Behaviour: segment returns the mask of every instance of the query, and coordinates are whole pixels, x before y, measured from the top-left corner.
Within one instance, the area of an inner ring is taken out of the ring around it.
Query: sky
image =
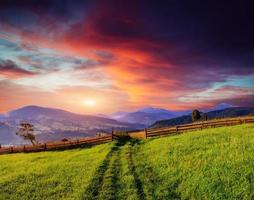
[[[102,113],[106,114],[118,111],[129,111],[148,106],[159,107],[174,110],[180,110],[211,107],[222,102],[240,106],[254,106],[254,17],[252,1],[183,1],[173,0],[169,1],[109,0],[102,1],[48,0],[38,1],[26,0],[0,0],[0,112],[5,112],[12,109],[28,105],[35,105],[60,108],[79,113]]]

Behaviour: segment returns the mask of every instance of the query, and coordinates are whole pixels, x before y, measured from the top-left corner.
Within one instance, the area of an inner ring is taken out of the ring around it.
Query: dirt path
[[[138,176],[132,154],[132,150],[135,142],[131,140],[122,139],[117,141],[100,166],[97,170],[88,187],[84,193],[83,198],[87,200],[93,199],[104,200],[108,199],[112,200],[121,199],[146,199],[144,193],[142,184]]]

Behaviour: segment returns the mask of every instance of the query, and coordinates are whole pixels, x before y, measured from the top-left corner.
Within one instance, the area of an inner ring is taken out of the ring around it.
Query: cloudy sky
[[[246,1],[229,1],[224,3],[212,1],[157,1],[120,0],[90,1],[58,0],[53,1],[1,0],[0,5],[0,112],[4,112],[12,109],[30,104],[44,106],[61,108],[80,113],[109,113],[121,110],[128,111],[147,106],[153,106],[176,110],[210,107],[218,103],[223,102],[241,106],[249,106],[254,105],[254,20],[253,5]]]

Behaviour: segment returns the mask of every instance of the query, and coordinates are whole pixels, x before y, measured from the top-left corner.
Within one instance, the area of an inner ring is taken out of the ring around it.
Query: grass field
[[[0,200],[15,199],[96,199],[218,199],[254,199],[254,124],[209,129],[187,133],[180,135],[142,140],[123,140],[112,143],[100,145],[87,149],[79,149],[66,151],[4,155],[0,156]]]
[[[209,129],[201,131],[191,132],[182,135],[157,139],[152,139],[135,147],[135,162],[137,166],[137,173],[142,184],[145,195],[148,199],[254,199],[254,124],[246,125]]]
[[[54,152],[31,153],[27,154],[21,153],[20,154],[4,155],[0,156],[0,200],[16,199],[18,200],[31,199],[29,200],[36,199],[40,200],[49,199],[55,200],[58,199],[82,199],[83,197],[84,191],[89,185],[98,167],[103,161],[111,149],[112,144],[105,144],[103,145],[99,145],[89,149],[82,149]]]

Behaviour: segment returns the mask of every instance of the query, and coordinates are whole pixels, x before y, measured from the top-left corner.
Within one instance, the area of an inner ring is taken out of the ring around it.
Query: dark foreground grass
[[[254,199],[254,125],[243,125],[239,126],[218,128],[186,133],[181,135],[143,140],[120,140],[116,142],[97,146],[87,149],[81,149],[58,152],[48,152],[24,154],[17,154],[0,156],[0,200],[36,199],[83,199],[87,200],[120,199],[138,200],[147,199]]]

